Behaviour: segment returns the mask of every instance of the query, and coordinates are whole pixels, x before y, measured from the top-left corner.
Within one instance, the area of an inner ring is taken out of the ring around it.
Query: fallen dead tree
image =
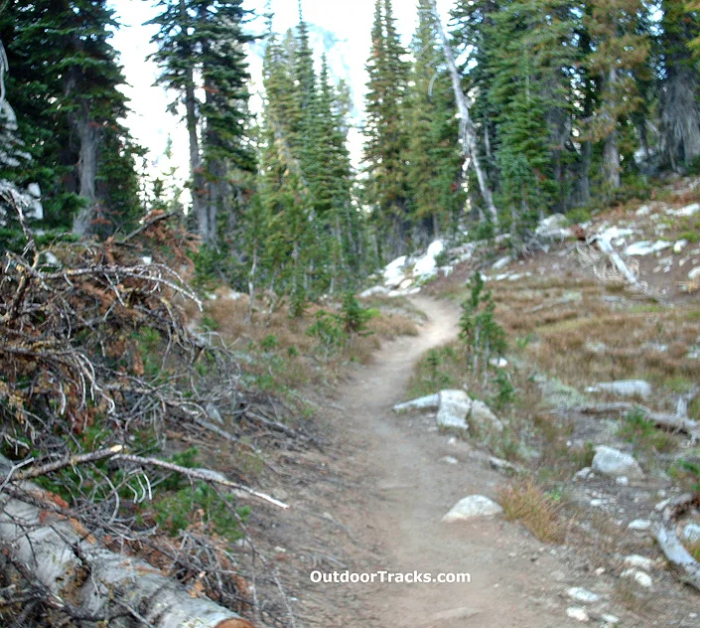
[[[699,563],[684,546],[676,535],[675,520],[678,515],[694,505],[698,508],[698,494],[688,493],[669,499],[663,511],[662,522],[654,525],[653,532],[663,553],[673,566],[680,572],[683,580],[698,589],[700,588],[700,567]]]
[[[638,404],[623,402],[610,402],[579,406],[573,409],[579,413],[596,415],[605,414],[624,414],[637,410],[642,413],[645,419],[653,423],[660,428],[670,431],[682,432],[697,440],[699,439],[699,426],[697,422],[685,417],[653,411],[648,408]]]
[[[200,306],[196,295],[173,269],[188,265],[189,237],[158,215],[148,217],[141,228],[119,241],[56,244],[46,251],[38,248],[24,218],[21,199],[5,193],[3,201],[15,211],[27,238],[23,251],[4,252],[0,277],[0,453],[8,459],[0,475],[0,617],[4,626],[88,625],[167,626],[213,626],[226,622],[246,627],[241,615],[266,620],[240,571],[231,543],[244,534],[248,503],[264,502],[283,509],[288,505],[253,487],[233,458],[226,475],[198,466],[195,454],[181,453],[188,442],[202,439],[203,431],[228,441],[232,453],[258,451],[257,442],[268,438],[260,432],[252,438],[242,433],[248,425],[237,421],[256,396],[242,384],[240,368],[229,350],[189,331],[183,305]],[[275,429],[292,441],[297,435],[280,427]]]

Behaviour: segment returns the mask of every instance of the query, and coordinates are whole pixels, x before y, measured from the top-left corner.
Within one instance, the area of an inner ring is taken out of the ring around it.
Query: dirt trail
[[[486,454],[472,448],[468,442],[449,443],[449,437],[436,431],[434,415],[419,421],[392,413],[392,405],[404,399],[406,386],[414,365],[424,351],[455,338],[459,314],[453,306],[417,295],[413,302],[430,317],[417,337],[404,337],[384,346],[371,366],[356,372],[338,402],[343,411],[335,426],[345,443],[348,456],[344,465],[352,468],[363,487],[347,497],[353,504],[336,506],[342,521],[358,538],[359,546],[374,552],[353,562],[354,571],[449,572],[470,572],[471,584],[425,584],[325,585],[322,590],[353,589],[354,608],[366,618],[356,618],[352,625],[479,627],[519,626],[556,627],[569,624],[561,594],[565,587],[562,562],[547,548],[520,527],[501,518],[479,520],[471,524],[444,524],[440,518],[460,499],[471,493],[495,497],[497,486],[506,481],[486,465]],[[441,461],[447,454],[458,459],[458,465]],[[338,601],[338,592],[330,596]]]

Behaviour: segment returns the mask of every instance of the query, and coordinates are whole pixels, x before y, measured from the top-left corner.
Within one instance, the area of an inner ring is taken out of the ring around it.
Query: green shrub
[[[618,431],[618,435],[633,444],[636,451],[641,452],[653,450],[663,452],[672,450],[675,445],[673,438],[665,432],[658,429],[652,421],[646,419],[644,412],[640,409],[636,408],[628,412],[621,426]]]

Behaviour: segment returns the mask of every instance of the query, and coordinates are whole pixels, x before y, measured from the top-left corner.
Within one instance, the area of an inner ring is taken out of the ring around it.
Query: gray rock
[[[580,607],[573,607],[575,606],[566,608],[566,615],[576,621],[584,623],[589,621],[589,616],[587,612],[584,608]]]
[[[585,467],[577,472],[574,476],[575,479],[584,479],[582,480],[589,478],[591,475],[591,468],[589,467]]]
[[[631,579],[639,585],[644,588],[648,589],[652,589],[653,585],[652,578],[648,574],[643,571],[638,570],[633,568],[625,569],[621,574],[621,578],[627,579]]]
[[[524,469],[505,460],[498,458],[494,457],[490,457],[489,460],[490,467],[500,472],[511,475],[516,474]]]
[[[396,412],[415,410],[438,409],[440,402],[440,394],[433,394],[395,405],[392,409]]]
[[[644,478],[644,475],[637,461],[631,456],[611,447],[603,446],[597,446],[595,455],[592,464],[592,469],[596,472],[609,477],[614,477],[625,476],[634,480]]]
[[[485,403],[479,400],[474,400],[472,403],[471,410],[469,416],[469,421],[487,430],[494,430],[498,432],[502,432],[504,428],[503,423],[493,413]]]
[[[644,570],[649,572],[654,568],[655,564],[654,560],[637,554],[632,554],[624,558],[624,563],[626,566]]]
[[[378,285],[369,288],[361,292],[359,295],[360,298],[367,298],[376,295],[387,295],[390,290],[384,286]]]
[[[503,509],[496,503],[487,497],[480,495],[471,495],[462,499],[447,513],[442,517],[442,521],[448,523],[468,520],[481,517],[487,517],[502,513]]]
[[[620,623],[620,621],[619,617],[609,613],[603,613],[601,616],[601,620],[607,624],[611,625],[615,625]]]
[[[700,528],[698,524],[694,523],[688,523],[684,528],[682,533],[682,537],[686,540],[692,542],[699,541],[700,537]]]
[[[615,481],[618,485],[627,486],[629,485],[629,481],[628,477],[624,476],[618,476],[620,477],[616,477]]]
[[[629,523],[628,528],[635,531],[646,531],[650,529],[652,523],[648,520],[644,519],[635,519]]]
[[[565,238],[571,234],[571,231],[568,226],[568,218],[561,214],[554,214],[540,221],[535,231],[537,236],[549,238]]]
[[[466,429],[468,428],[467,417],[470,413],[473,403],[472,399],[462,390],[442,390],[439,395],[439,405],[437,417],[437,422],[439,427]]]
[[[440,462],[452,465],[456,465],[459,464],[459,460],[457,458],[448,455],[441,458],[440,457]]]
[[[628,397],[633,397],[638,396],[642,398],[648,398],[652,393],[652,389],[649,383],[643,380],[622,380],[618,381],[597,383],[595,386],[587,388],[587,392],[601,392],[613,394],[617,396]]]
[[[596,603],[601,599],[600,596],[586,589],[579,587],[573,587],[567,590],[567,595],[569,598],[582,603]]]
[[[512,261],[511,256],[506,256],[499,259],[492,265],[492,269],[497,270],[501,269],[506,266]]]

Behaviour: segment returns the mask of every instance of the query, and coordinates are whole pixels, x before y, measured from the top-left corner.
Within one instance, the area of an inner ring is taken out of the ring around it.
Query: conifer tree
[[[368,181],[368,195],[373,204],[373,220],[379,233],[378,250],[389,255],[402,251],[410,234],[410,210],[407,172],[405,160],[408,146],[408,138],[406,122],[406,94],[409,66],[394,23],[391,0],[376,0],[372,36],[371,54],[366,67],[369,75],[369,80],[367,84],[364,159],[367,165]]]

